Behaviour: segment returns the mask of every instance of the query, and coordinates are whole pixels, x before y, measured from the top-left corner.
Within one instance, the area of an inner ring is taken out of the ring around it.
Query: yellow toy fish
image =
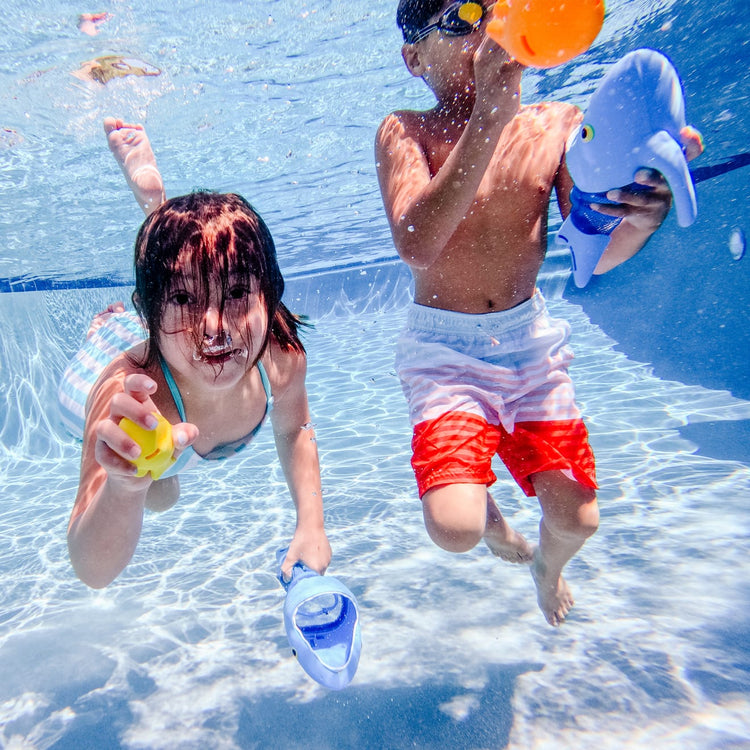
[[[120,420],[119,427],[131,437],[141,448],[141,455],[132,461],[138,469],[136,476],[142,477],[150,470],[153,479],[157,480],[175,461],[173,455],[174,447],[172,437],[172,425],[161,415],[155,412],[154,415],[157,419],[157,426],[152,430],[147,430],[125,417]]]

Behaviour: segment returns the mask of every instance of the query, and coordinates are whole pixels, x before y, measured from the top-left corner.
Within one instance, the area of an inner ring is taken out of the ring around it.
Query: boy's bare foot
[[[118,119],[109,117],[104,120],[104,128],[110,149],[125,175],[128,184],[138,203],[147,215],[154,211],[166,198],[162,179],[156,164],[156,160],[145,131],[140,124],[127,124]]]
[[[563,623],[566,616],[574,604],[573,596],[567,584],[561,575],[558,575],[556,580],[547,580],[551,577],[546,575],[546,566],[541,559],[541,550],[536,548],[530,570],[537,590],[537,599],[539,607],[550,625],[557,627]]]
[[[492,553],[503,560],[513,563],[529,563],[533,560],[534,549],[521,534],[512,529],[502,515],[491,495],[487,492],[487,520],[483,539]]]
[[[485,534],[484,540],[492,554],[508,562],[526,564],[530,563],[533,559],[534,549],[527,541],[523,535],[517,532],[505,524],[505,530],[498,534],[494,533],[495,529]]]
[[[108,305],[106,309],[94,315],[91,322],[86,338],[89,339],[105,322],[111,315],[126,311],[125,310],[124,304],[120,301]]]

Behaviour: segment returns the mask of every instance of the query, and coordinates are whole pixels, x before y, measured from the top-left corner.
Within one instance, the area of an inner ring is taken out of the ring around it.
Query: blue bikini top
[[[273,399],[269,379],[262,364],[259,360],[257,365],[266,398],[266,406],[263,417],[256,427],[247,435],[237,440],[217,446],[205,455],[200,455],[189,445],[177,458],[175,462],[167,471],[162,474],[162,478],[174,476],[181,472],[201,465],[205,462],[210,462],[227,459],[241,452],[252,440],[260,430],[273,407]],[[179,389],[166,362],[160,356],[159,360],[161,368],[182,422],[186,421],[184,405]]]

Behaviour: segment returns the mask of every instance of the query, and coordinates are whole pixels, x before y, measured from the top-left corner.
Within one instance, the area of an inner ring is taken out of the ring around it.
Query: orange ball
[[[523,65],[540,68],[549,68],[563,63],[586,51],[591,45],[602,27],[605,11],[604,0],[499,0],[494,7],[493,16],[487,25],[487,33],[514,58]]]

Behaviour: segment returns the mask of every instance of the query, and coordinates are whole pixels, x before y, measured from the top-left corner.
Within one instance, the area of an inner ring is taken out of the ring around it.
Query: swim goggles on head
[[[412,44],[416,43],[424,39],[435,30],[439,30],[450,36],[461,36],[470,34],[478,29],[485,14],[485,9],[479,2],[457,2],[450,5],[436,22],[417,30],[409,30],[406,35],[406,42]]]

